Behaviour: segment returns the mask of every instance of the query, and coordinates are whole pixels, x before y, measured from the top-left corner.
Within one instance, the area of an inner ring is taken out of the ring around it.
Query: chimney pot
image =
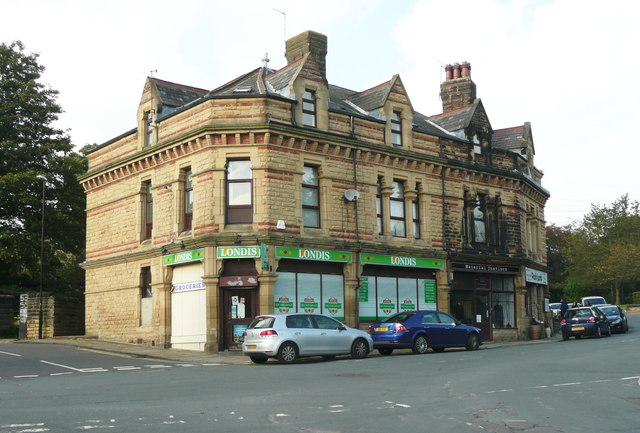
[[[446,75],[446,80],[450,80],[453,79],[453,67],[451,64],[447,64],[445,67]]]
[[[462,68],[462,77],[470,77],[470,71],[471,67],[469,62],[463,62],[461,66]]]
[[[460,64],[458,63],[457,63],[453,65],[454,70],[453,68],[454,77],[452,78],[456,79],[460,78],[460,72],[461,72],[460,68]]]

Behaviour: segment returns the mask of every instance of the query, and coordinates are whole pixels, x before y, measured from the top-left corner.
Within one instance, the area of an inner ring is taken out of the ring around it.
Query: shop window
[[[344,283],[342,275],[315,273],[289,272],[279,272],[274,289],[274,314],[296,313],[318,313],[327,315],[341,321],[345,319],[344,302]]]
[[[192,229],[194,196],[193,189],[193,185],[192,172],[190,168],[184,169],[184,186],[183,219],[183,231],[188,231]]]
[[[143,239],[147,240],[152,238],[153,226],[153,209],[154,205],[153,201],[152,186],[150,181],[148,181],[143,183],[144,206],[143,219]]]
[[[492,324],[494,328],[511,328],[515,327],[515,301],[513,293],[493,293],[492,296],[493,305],[491,314],[492,316]]]
[[[397,237],[406,237],[406,220],[405,209],[404,188],[404,184],[395,180],[392,184],[392,193],[390,197],[390,227],[392,236]]]
[[[229,224],[243,224],[252,223],[253,213],[252,172],[250,160],[229,160],[227,166],[226,188],[227,196],[226,222]]]
[[[391,141],[393,145],[398,146],[403,146],[402,137],[402,124],[401,113],[395,110],[392,114],[390,123],[391,129]]]
[[[303,223],[304,227],[320,228],[320,223],[319,189],[318,172],[317,168],[308,166],[303,166],[302,189],[302,203]]]
[[[314,91],[309,90],[305,90],[303,94],[302,103],[302,122],[303,126],[316,127],[316,96]]]
[[[379,176],[376,194],[376,218],[378,234],[383,235],[383,209],[382,186],[382,178]]]
[[[380,276],[361,276],[361,284],[358,291],[360,321],[371,321],[382,320],[392,314],[423,309],[438,309],[435,300],[435,280],[406,277]]]

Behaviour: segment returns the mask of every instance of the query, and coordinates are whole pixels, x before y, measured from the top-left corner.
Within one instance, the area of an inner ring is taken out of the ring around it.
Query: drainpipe
[[[361,283],[359,271],[360,267],[360,259],[361,247],[359,231],[359,221],[358,200],[354,201],[355,217],[355,224],[356,246],[357,246],[355,260],[356,288],[355,315],[355,328],[359,328],[359,300],[358,293]],[[358,182],[357,171],[357,151],[354,147],[352,151],[353,175],[353,188],[357,191]],[[352,136],[353,134],[353,116],[351,116],[351,120]]]

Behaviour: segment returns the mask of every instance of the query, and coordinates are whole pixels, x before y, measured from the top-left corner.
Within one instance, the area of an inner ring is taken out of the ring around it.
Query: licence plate
[[[258,347],[255,345],[248,345],[245,347],[249,350],[254,350]]]
[[[387,327],[378,327],[374,329],[376,330],[374,331],[379,332],[387,331],[390,329]]]
[[[573,326],[572,331],[577,331],[586,329],[582,326],[578,327],[574,327]]]

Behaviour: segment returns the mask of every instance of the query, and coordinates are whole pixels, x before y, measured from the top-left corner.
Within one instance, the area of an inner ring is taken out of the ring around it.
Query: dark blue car
[[[374,342],[374,346],[381,355],[390,355],[394,349],[409,348],[416,354],[424,354],[430,348],[436,352],[440,352],[449,347],[464,347],[468,350],[476,350],[483,343],[481,329],[465,325],[447,313],[433,310],[425,310],[423,311],[410,311],[398,313],[389,317],[382,322],[377,322],[370,325],[369,332]]]
[[[602,313],[606,315],[608,321],[612,332],[626,333],[628,330],[628,323],[627,318],[625,314],[625,310],[616,305],[598,305],[597,307]]]

